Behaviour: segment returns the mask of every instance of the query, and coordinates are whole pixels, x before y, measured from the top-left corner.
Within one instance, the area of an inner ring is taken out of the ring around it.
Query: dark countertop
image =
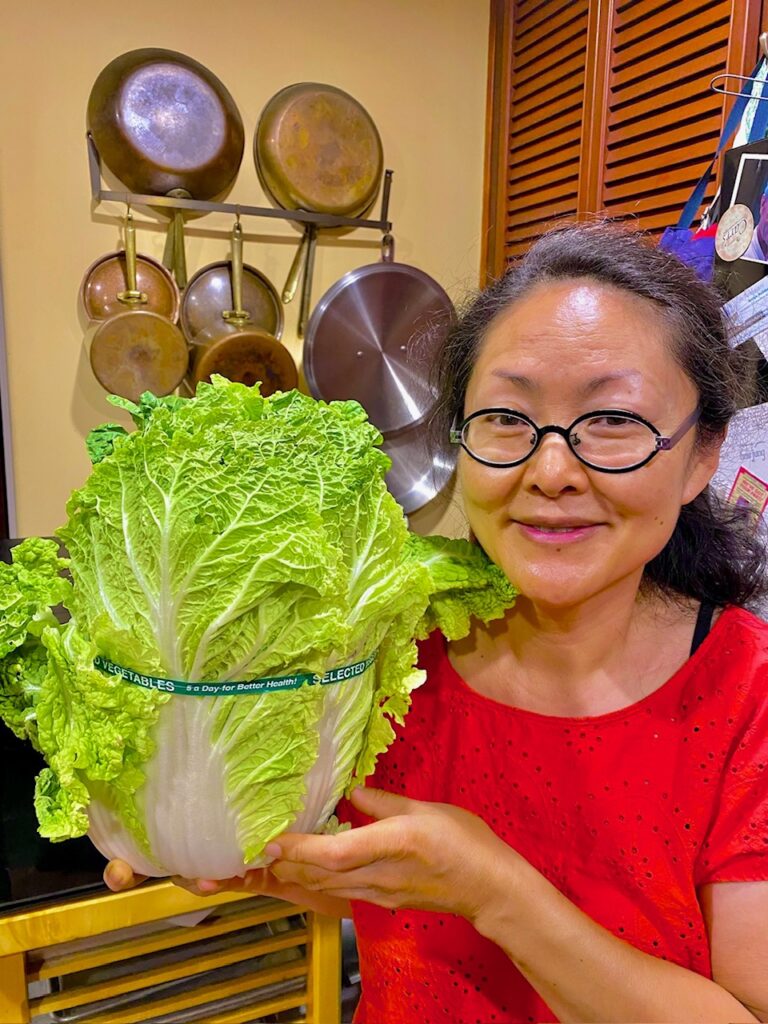
[[[10,553],[11,547],[20,542],[18,540],[10,539],[0,539],[0,560],[7,562],[11,561]]]

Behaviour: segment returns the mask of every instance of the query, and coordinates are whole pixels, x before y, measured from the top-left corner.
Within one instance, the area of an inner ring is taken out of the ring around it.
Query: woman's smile
[[[604,524],[573,521],[562,523],[550,523],[543,521],[529,521],[513,520],[524,537],[536,543],[553,544],[571,543],[584,540],[594,536]]]

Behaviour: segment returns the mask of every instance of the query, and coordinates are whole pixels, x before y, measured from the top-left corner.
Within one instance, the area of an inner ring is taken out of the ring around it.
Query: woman
[[[354,914],[364,980],[359,1022],[650,1021],[768,1021],[768,626],[740,607],[760,592],[764,564],[750,523],[721,509],[707,491],[728,421],[743,399],[741,362],[728,346],[717,297],[674,258],[614,228],[597,225],[569,227],[542,237],[519,266],[475,300],[446,345],[441,366],[443,431],[460,445],[458,475],[471,533],[520,589],[521,597],[506,617],[451,645],[435,634],[420,649],[428,680],[415,694],[406,726],[381,762],[369,789],[358,789],[341,813],[361,827],[335,836],[283,835],[267,849],[276,859],[269,872],[251,872],[245,886],[338,915]],[[113,889],[132,883],[128,866],[114,861],[106,875]],[[199,881],[196,892],[215,893],[229,884]]]

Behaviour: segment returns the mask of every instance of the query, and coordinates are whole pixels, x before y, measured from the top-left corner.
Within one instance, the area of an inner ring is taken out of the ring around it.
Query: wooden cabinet
[[[756,59],[762,12],[761,0],[492,0],[489,77],[483,272],[488,279],[498,275],[507,262],[519,256],[554,220],[572,217],[582,219],[603,211],[613,218],[634,220],[639,227],[657,234],[674,221],[715,149],[730,99],[710,90],[711,77],[723,71],[748,73]],[[706,198],[714,193],[714,179]]]

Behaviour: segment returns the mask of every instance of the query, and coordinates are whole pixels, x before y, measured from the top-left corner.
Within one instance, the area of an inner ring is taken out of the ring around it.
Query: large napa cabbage
[[[515,598],[512,586],[476,545],[413,535],[383,480],[390,461],[378,448],[381,438],[356,402],[322,403],[295,392],[264,398],[255,389],[218,379],[191,399],[143,397],[139,405],[112,398],[133,414],[135,431],[108,424],[88,437],[93,473],[67,504],[68,522],[58,533],[69,558],[60,560],[56,542],[30,538],[15,549],[13,565],[0,565],[0,715],[17,735],[28,738],[48,762],[37,781],[36,806],[42,835],[57,840],[88,833],[106,857],[122,857],[143,874],[225,878],[261,863],[265,845],[283,830],[317,831],[331,826],[338,797],[369,774],[394,735],[389,719],[402,723],[411,690],[421,682],[414,640],[437,626],[453,639],[468,632],[470,616],[499,617]],[[61,603],[71,615],[61,624],[51,610]]]

